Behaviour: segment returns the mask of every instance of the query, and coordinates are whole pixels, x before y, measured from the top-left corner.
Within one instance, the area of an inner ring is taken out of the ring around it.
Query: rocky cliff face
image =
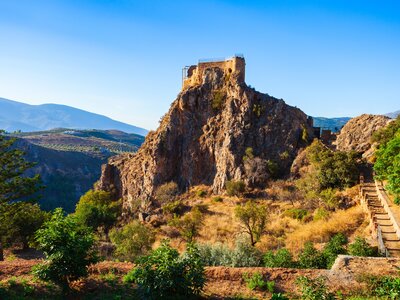
[[[337,149],[341,151],[349,151],[353,150],[364,154],[364,157],[370,157],[372,148],[371,140],[372,134],[376,131],[385,126],[390,122],[390,118],[382,115],[363,114],[363,115],[353,118],[343,127],[337,137],[336,144]]]
[[[220,68],[210,68],[205,71],[202,78],[202,84],[184,89],[178,96],[167,113],[163,118],[158,129],[148,134],[144,143],[136,154],[113,157],[103,167],[101,178],[97,187],[106,190],[115,189],[117,197],[124,199],[124,207],[128,210],[137,200],[151,199],[157,187],[167,182],[175,181],[183,191],[191,185],[205,184],[211,186],[215,194],[223,191],[226,180],[243,180],[248,182],[250,177],[243,164],[246,149],[251,148],[254,156],[260,162],[272,162],[276,164],[281,174],[287,173],[294,158],[300,148],[307,144],[312,132],[307,123],[307,117],[301,110],[287,105],[283,101],[258,92],[239,81],[235,74],[228,76]]]

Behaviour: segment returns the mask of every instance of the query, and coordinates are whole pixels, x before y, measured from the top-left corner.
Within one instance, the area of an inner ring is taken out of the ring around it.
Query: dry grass
[[[342,210],[332,213],[328,220],[320,220],[311,222],[298,227],[297,229],[287,235],[286,242],[286,247],[290,250],[296,253],[301,249],[305,242],[310,241],[316,243],[326,243],[336,233],[342,232],[349,236],[355,232],[362,225],[365,218],[364,212],[362,210],[361,206],[355,206],[346,210]]]
[[[288,197],[281,197],[285,199],[263,199],[251,200],[268,207],[268,222],[266,228],[266,233],[256,245],[261,251],[273,250],[286,247],[295,253],[299,252],[306,241],[311,241],[317,244],[327,242],[335,233],[344,232],[351,240],[356,236],[368,237],[369,233],[362,208],[357,205],[348,209],[330,213],[328,219],[306,222],[313,216],[310,210],[310,217],[303,221],[296,220],[282,215],[287,210],[293,208],[304,208],[303,201],[288,202]],[[218,242],[233,247],[237,236],[241,234],[240,225],[234,215],[234,210],[237,205],[246,201],[244,198],[223,196],[221,202],[214,201],[215,195],[211,195],[211,191],[205,186],[199,186],[192,189],[180,197],[187,208],[200,205],[207,206],[207,210],[203,215],[203,225],[195,241],[202,243],[214,244]],[[171,245],[181,251],[186,248],[186,244],[175,229],[168,226],[161,226],[157,232],[156,242],[153,246],[154,249],[159,245],[161,240],[167,238],[171,241]],[[280,182],[274,192],[283,190],[287,191],[290,184]],[[356,188],[346,191],[346,197],[353,198],[356,194]],[[196,195],[198,190],[203,190],[207,192],[207,196],[201,197]]]

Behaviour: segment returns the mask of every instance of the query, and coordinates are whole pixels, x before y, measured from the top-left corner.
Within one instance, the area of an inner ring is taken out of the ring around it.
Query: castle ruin
[[[200,84],[204,81],[202,79],[204,74],[207,69],[216,68],[220,68],[224,72],[225,76],[229,76],[233,75],[237,77],[238,82],[241,83],[245,81],[245,60],[243,55],[237,54],[233,56],[225,59],[205,59],[199,60],[198,64],[196,65],[187,66],[182,69],[182,90],[190,86],[195,86]]]

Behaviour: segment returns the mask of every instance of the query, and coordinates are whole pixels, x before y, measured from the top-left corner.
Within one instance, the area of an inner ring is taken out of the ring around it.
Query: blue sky
[[[354,1],[350,0],[320,1],[212,1],[208,0],[198,1],[58,0],[0,0],[0,96],[32,104],[57,103],[69,105],[105,115],[121,121],[155,130],[161,117],[180,91],[182,66],[197,63],[198,58],[226,57],[236,53],[244,53],[246,60],[246,82],[260,91],[285,100],[289,104],[300,108],[309,115],[330,117],[358,115],[362,113],[385,113],[400,109],[400,1]]]

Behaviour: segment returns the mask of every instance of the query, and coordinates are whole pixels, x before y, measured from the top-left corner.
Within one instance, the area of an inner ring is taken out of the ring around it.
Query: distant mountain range
[[[313,117],[315,127],[320,127],[324,129],[329,129],[333,132],[337,132],[352,118],[350,117],[343,117],[333,118],[317,117]],[[395,118],[400,114],[400,110],[386,114],[384,115],[390,118]]]
[[[337,132],[352,118],[348,117],[329,118],[321,117],[313,117],[315,127],[320,127],[324,129],[329,129],[333,132]]]
[[[2,98],[0,98],[0,129],[11,132],[20,130],[24,132],[28,132],[46,130],[57,128],[84,129],[93,129],[108,130],[112,129],[145,136],[148,130],[114,120],[105,116],[89,112],[79,109],[64,105],[53,104],[31,105]]]
[[[400,110],[390,113],[385,114],[385,116],[387,116],[394,119],[394,118],[398,118],[396,117],[400,114]]]

